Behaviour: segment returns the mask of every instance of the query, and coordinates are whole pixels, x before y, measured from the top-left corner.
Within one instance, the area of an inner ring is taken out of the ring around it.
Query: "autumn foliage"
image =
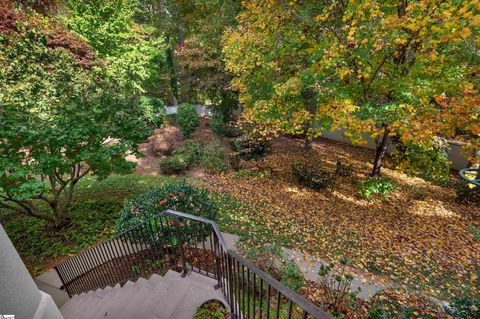
[[[245,117],[254,122],[260,122],[281,133],[305,135],[307,141],[320,135],[323,131],[341,128],[346,129],[345,135],[355,143],[363,143],[364,132],[378,140],[372,175],[378,176],[387,150],[393,139],[406,143],[411,142],[428,144],[436,134],[448,134],[454,138],[462,129],[471,139],[469,145],[478,148],[478,69],[478,29],[480,25],[478,2],[436,1],[392,1],[374,2],[361,0],[312,2],[308,1],[280,1],[270,0],[261,2],[245,2],[243,11],[238,17],[240,25],[226,34],[224,41],[228,68],[235,76],[232,85],[239,90],[241,100],[245,106]],[[434,101],[443,95],[444,108]]]

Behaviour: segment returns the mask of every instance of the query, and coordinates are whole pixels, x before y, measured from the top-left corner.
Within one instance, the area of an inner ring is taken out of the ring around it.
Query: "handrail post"
[[[183,241],[181,237],[181,233],[179,227],[178,217],[174,216],[174,225],[177,238],[177,246],[182,266],[182,277],[185,277],[187,273],[186,261],[183,246]]]
[[[70,292],[60,272],[57,267],[57,266],[52,267],[54,268],[56,272],[59,277],[63,287],[65,288],[65,290],[67,293],[70,299],[72,297]]]
[[[215,285],[214,289],[218,289],[222,287],[222,278],[221,267],[220,262],[221,264],[220,255],[221,253],[220,248],[218,244],[218,239],[215,233],[214,239],[214,247],[213,246],[212,249],[215,253],[215,263],[217,279],[217,285]],[[216,247],[218,247],[218,249],[214,248]]]
[[[236,301],[233,295],[234,291],[235,288],[233,287],[234,281],[233,276],[232,261],[232,257],[227,252],[227,270],[228,272],[227,276],[229,283],[228,285],[229,289],[229,294],[231,315],[230,319],[235,319],[237,318],[237,314],[235,312],[235,304],[234,304]]]

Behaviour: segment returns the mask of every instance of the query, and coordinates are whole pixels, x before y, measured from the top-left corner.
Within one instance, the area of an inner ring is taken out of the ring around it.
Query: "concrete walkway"
[[[397,286],[394,282],[386,278],[386,277],[374,275],[369,273],[350,268],[347,272],[348,273],[353,276],[351,287],[352,291],[357,291],[359,287],[360,289],[358,296],[363,299],[368,300],[378,292],[385,289]],[[308,280],[316,282],[320,282],[320,277],[318,274],[321,265],[329,264],[326,261],[318,259],[312,256],[296,251],[282,247],[283,253],[285,258],[293,260],[298,265],[304,276]],[[227,243],[231,249],[238,251],[235,244],[240,237],[232,234],[222,233]]]

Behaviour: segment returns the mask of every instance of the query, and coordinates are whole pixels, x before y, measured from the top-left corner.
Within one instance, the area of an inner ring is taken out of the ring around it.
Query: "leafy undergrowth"
[[[334,170],[336,161],[340,160],[354,168],[353,176],[338,176],[334,187],[317,192],[298,186],[291,172],[291,164],[306,157],[299,140],[280,138],[275,141],[272,154],[258,161],[244,162],[244,169],[263,173],[259,174],[240,174],[232,172],[220,175],[206,175],[200,184],[218,194],[221,210],[220,223],[224,230],[239,234],[264,237],[268,240],[330,261],[347,260],[351,266],[377,273],[386,274],[400,284],[427,294],[448,300],[455,296],[479,297],[480,242],[469,229],[479,224],[480,208],[457,202],[454,189],[435,185],[388,169],[383,170],[384,176],[392,180],[398,188],[390,193],[388,197],[362,198],[357,191],[359,181],[364,180],[370,170],[370,151],[324,140],[315,143],[313,152],[308,154],[310,162],[316,161],[330,170]]]
[[[115,222],[118,217],[126,199],[136,195],[148,188],[160,185],[169,182],[181,182],[181,179],[150,177],[124,176],[112,176],[100,181],[93,178],[86,178],[79,183],[74,202],[71,209],[71,219],[68,226],[59,231],[46,227],[44,222],[38,219],[26,216],[14,216],[0,211],[0,215],[4,228],[33,276],[37,275],[57,262],[59,258],[70,256],[95,243],[102,238],[108,238],[116,233]]]
[[[213,300],[205,303],[198,309],[195,315],[194,319],[221,319],[228,318],[229,314],[229,313],[225,308],[219,301]]]

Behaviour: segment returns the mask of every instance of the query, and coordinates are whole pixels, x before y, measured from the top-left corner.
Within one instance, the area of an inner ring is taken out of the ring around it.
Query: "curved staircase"
[[[72,297],[60,310],[65,319],[103,319],[107,318],[116,319],[192,319],[198,307],[208,300],[217,299],[227,305],[220,289],[213,288],[217,281],[208,277],[192,272],[183,277],[177,272],[170,270],[163,276],[153,274],[149,279],[139,278],[136,282],[128,281],[121,287],[119,283],[113,287],[107,287]]]

